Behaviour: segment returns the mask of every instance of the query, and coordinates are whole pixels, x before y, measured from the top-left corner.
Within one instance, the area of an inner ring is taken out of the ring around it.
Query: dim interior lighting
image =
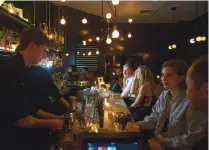
[[[106,16],[107,19],[111,19],[112,16],[111,13],[107,13]]]
[[[115,76],[115,72],[113,72],[112,75]]]
[[[83,56],[85,56],[85,53],[83,53]]]
[[[61,2],[65,2],[67,0],[61,0]]]
[[[173,44],[172,47],[174,49],[177,47],[176,44]]]
[[[79,52],[76,53],[79,54]]]
[[[202,38],[199,36],[196,38],[197,43],[198,42],[200,42]]]
[[[92,39],[90,38],[89,37],[88,42],[92,42]]]
[[[112,4],[114,5],[118,5],[119,4],[119,0],[112,0]]]
[[[113,43],[112,42],[111,37],[110,39],[109,35],[107,35],[106,43],[109,44]]]
[[[66,52],[66,56],[69,56],[68,52],[67,54]]]
[[[14,13],[14,10],[13,9],[9,9],[10,14],[11,13]]]
[[[194,38],[191,38],[190,41],[191,44],[195,43],[195,42]]]
[[[99,53],[98,49],[96,52],[97,56]]]
[[[53,34],[50,34],[49,37],[51,39],[53,39]]]
[[[83,18],[82,21],[83,24],[86,24],[87,23],[87,19],[85,18]]]
[[[134,22],[133,21],[131,18],[127,21],[130,23]]]
[[[201,39],[201,41],[206,41],[206,37],[204,36],[202,36]]]
[[[158,80],[160,77],[160,75],[155,76],[157,77]]]
[[[98,37],[96,37],[96,40],[99,41],[101,39]]]
[[[52,67],[53,63],[53,61],[49,61],[46,63],[46,67]]]
[[[60,21],[60,22],[62,25],[66,24],[66,21],[63,15],[62,18]]]
[[[132,36],[132,35],[129,31],[128,38],[131,38]]]
[[[88,53],[88,57],[89,56],[92,54],[90,50]]]
[[[0,7],[4,2],[6,0],[0,0]]]
[[[83,45],[86,45],[86,41],[83,41]]]
[[[118,30],[117,31],[117,26],[116,25],[113,27],[112,38],[118,38],[120,34]]]
[[[171,44],[168,48],[169,49],[171,50],[172,48]]]

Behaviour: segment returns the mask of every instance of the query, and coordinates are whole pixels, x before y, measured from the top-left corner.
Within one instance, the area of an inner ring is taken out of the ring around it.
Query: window
[[[98,47],[95,45],[85,45],[87,46],[82,45],[78,45],[76,49],[76,71],[79,71],[79,69],[84,67],[88,67],[89,72],[96,72],[98,69],[98,54],[96,54],[96,51],[99,51]],[[91,52],[91,55],[88,55],[89,52]],[[85,57],[84,55],[85,53]]]

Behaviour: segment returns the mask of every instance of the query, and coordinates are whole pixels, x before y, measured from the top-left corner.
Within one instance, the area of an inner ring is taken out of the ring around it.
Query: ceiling
[[[124,22],[122,23],[128,22],[128,19],[131,18],[134,20],[133,23],[172,23],[182,21],[191,21],[195,19],[196,17],[196,5],[197,3],[194,1],[131,1],[125,0],[127,1],[120,1],[119,5],[117,6],[116,21],[119,22]],[[59,2],[53,2],[54,4],[59,5],[63,5],[71,7],[97,16],[101,16],[102,14],[102,2],[100,1],[66,1],[65,3]],[[208,9],[208,2],[200,1],[198,2],[198,11],[197,16],[200,16],[205,13]],[[108,5],[108,1],[104,1],[103,4],[104,15],[109,12],[113,15],[111,8],[114,10],[114,8],[111,1],[110,0]],[[171,7],[177,7],[177,8],[174,14],[174,20],[173,17],[173,12],[171,11]]]

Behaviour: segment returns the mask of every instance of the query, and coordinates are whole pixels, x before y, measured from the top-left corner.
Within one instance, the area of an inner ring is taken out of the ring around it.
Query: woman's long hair
[[[155,85],[152,73],[151,71],[147,66],[143,65],[141,66],[140,66],[136,69],[135,74],[135,75],[139,73],[137,72],[140,72],[142,76],[140,80],[134,81],[131,89],[131,94],[138,93],[140,87],[147,82],[149,82],[151,85],[153,93],[155,92],[154,89],[155,89]]]
[[[154,89],[155,85],[152,72],[151,71],[147,66],[143,65],[141,66],[139,66],[135,72],[136,73],[138,73],[140,71],[142,76],[141,77],[140,81],[141,85],[142,85],[147,82],[149,82],[151,85],[154,91]]]

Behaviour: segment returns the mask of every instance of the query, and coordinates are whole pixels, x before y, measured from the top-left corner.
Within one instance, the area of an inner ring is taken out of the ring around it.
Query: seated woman
[[[144,66],[139,66],[135,73],[134,81],[131,88],[131,93],[136,93],[137,95],[136,99],[135,100],[131,105],[129,108],[129,109],[132,113],[134,117],[135,121],[139,121],[144,119],[144,117],[150,114],[153,101],[155,101],[155,94],[154,89],[155,85],[151,71],[147,66],[143,65]],[[137,89],[138,91],[138,92],[136,91]],[[134,92],[135,91],[137,92]]]
[[[184,61],[178,60],[171,60],[164,63],[162,67],[162,75],[161,79],[164,87],[166,90],[160,96],[152,110],[151,116],[146,116],[144,120],[139,122],[135,124],[129,123],[127,125],[127,129],[136,130],[154,130],[154,138],[149,141],[149,145],[151,150],[165,149],[180,150],[190,150],[194,144],[200,140],[204,135],[206,128],[201,124],[208,118],[204,114],[193,110],[192,106],[190,105],[190,101],[186,98],[185,83],[185,77],[187,69],[187,65]]]

